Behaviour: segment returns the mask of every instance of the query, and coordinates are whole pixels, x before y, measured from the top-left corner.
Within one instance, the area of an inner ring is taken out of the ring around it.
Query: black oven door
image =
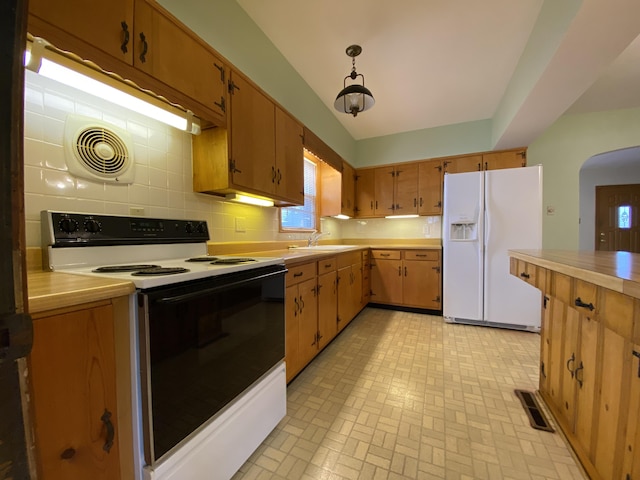
[[[144,438],[146,463],[152,465],[229,405],[242,393],[284,359],[285,350],[284,297],[284,264],[259,268],[139,292],[140,351]]]

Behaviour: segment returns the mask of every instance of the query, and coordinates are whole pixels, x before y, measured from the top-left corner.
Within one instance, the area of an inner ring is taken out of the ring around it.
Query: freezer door
[[[456,174],[446,174],[444,178],[443,254],[443,315],[451,321],[462,320],[482,321],[482,307],[483,289],[483,268],[482,264],[483,252],[483,190],[484,178],[481,171]]]
[[[506,324],[539,328],[540,324],[541,292],[510,274],[508,249],[540,249],[542,245],[542,166],[529,167],[487,171],[485,179],[485,264],[484,313],[485,320],[491,323]]]

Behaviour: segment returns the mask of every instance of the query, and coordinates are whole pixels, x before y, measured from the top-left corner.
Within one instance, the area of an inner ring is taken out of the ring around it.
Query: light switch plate
[[[129,211],[131,216],[144,216],[145,212],[145,209],[142,207],[130,207]]]

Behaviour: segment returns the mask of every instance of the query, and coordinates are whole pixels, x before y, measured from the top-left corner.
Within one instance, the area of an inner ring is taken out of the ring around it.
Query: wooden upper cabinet
[[[520,148],[520,149],[505,151],[486,153],[482,155],[483,170],[491,170],[522,167],[526,166],[526,148]]]
[[[34,35],[43,37],[56,47],[73,53],[123,77],[192,111],[207,123],[223,126],[226,122],[226,67],[219,55],[200,38],[155,1],[145,0],[123,0],[88,2],[80,0],[34,0],[29,3],[28,31]]]
[[[230,164],[229,169],[232,183],[240,189],[244,188],[249,193],[275,194],[275,180],[276,176],[275,165],[275,107],[274,103],[240,74],[232,69],[231,74],[230,101],[231,106],[230,117]]]
[[[482,170],[482,155],[467,155],[465,156],[443,158],[443,169],[444,173],[462,173]]]
[[[414,214],[418,214],[418,174],[419,168],[417,163],[399,165],[395,169],[395,173],[393,178],[394,182],[394,214],[399,215]]]
[[[121,0],[89,2],[82,0],[29,0],[29,10],[28,31],[34,35],[43,37],[61,49],[73,52],[81,56],[96,61],[91,50],[96,49],[129,64],[133,64],[133,34],[134,0]]]
[[[218,128],[209,128],[193,138],[193,153],[194,191],[221,195],[237,192],[272,198],[278,206],[297,205],[304,203],[304,155],[302,143],[302,126],[292,117],[278,106],[249,80],[237,71],[231,70],[230,76],[228,129]]]
[[[419,168],[417,162],[397,165],[358,170],[356,177],[356,201],[358,217],[383,217],[391,215],[418,214],[418,176]]]
[[[394,183],[395,167],[390,166],[388,167],[382,167],[374,169],[374,195],[375,201],[374,212],[374,216],[381,217],[393,214],[395,206],[394,187]]]
[[[357,171],[356,176],[355,188],[356,202],[356,217],[373,217],[375,212],[375,169],[363,169]]]
[[[341,214],[351,217],[355,216],[356,201],[355,194],[355,169],[349,164],[343,161],[342,165],[341,196]]]
[[[154,1],[144,0],[136,0],[133,37],[131,42],[134,52],[134,63],[136,67],[200,103],[221,119],[226,119],[227,75],[227,67],[221,59],[194,34],[176,20],[173,16]]]
[[[287,113],[276,106],[275,111],[275,191],[276,195],[297,204],[304,204],[304,162],[303,139],[303,128],[301,124]]]
[[[438,159],[420,162],[418,166],[418,214],[423,215],[442,215],[442,195],[443,181],[442,162]]]

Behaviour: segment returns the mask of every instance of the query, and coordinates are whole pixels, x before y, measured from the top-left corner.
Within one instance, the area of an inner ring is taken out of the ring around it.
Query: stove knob
[[[196,229],[198,234],[204,234],[206,231],[206,223],[204,222],[199,222],[197,225]]]
[[[185,226],[185,232],[189,234],[194,233],[194,227],[192,223],[190,222],[188,222]]]
[[[92,233],[97,233],[101,231],[101,225],[97,220],[93,219],[89,219],[85,221],[84,225],[85,231]]]
[[[69,234],[76,232],[78,228],[78,223],[74,220],[70,218],[66,217],[68,218],[63,218],[59,223],[59,227],[62,232]]]

